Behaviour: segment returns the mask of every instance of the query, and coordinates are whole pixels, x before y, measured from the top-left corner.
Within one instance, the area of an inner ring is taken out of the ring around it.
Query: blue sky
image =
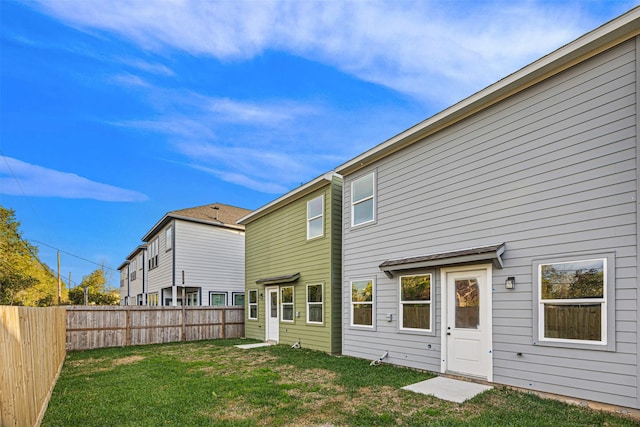
[[[273,1],[175,1],[77,0],[23,1],[0,0],[0,205],[15,209],[25,238],[40,248],[41,259],[55,270],[57,249],[61,251],[63,279],[72,273],[72,286],[101,264],[112,271],[111,286],[118,286],[117,268],[149,229],[168,211],[218,202],[253,209],[337,166],[634,7],[638,1]]]

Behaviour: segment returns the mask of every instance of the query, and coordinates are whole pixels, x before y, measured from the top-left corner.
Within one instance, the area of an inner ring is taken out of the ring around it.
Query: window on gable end
[[[324,232],[324,196],[320,196],[307,202],[307,239],[311,239],[323,236]]]

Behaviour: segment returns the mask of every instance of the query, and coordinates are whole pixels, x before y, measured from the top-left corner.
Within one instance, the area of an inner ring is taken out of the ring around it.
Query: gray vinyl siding
[[[505,242],[504,269],[493,269],[493,382],[630,407],[638,407],[638,330],[636,117],[636,40],[631,40],[565,71],[344,178],[343,235],[343,354],[372,359],[389,350],[388,362],[440,372],[440,274],[437,268],[434,275],[435,297],[435,336],[399,333],[397,322],[398,303],[397,278],[388,279],[377,266],[385,260],[456,250]],[[533,261],[537,259],[607,252],[615,253],[615,299],[615,335],[615,352],[534,345]],[[376,279],[375,330],[363,330],[350,327],[349,280],[371,277]],[[350,186],[354,179],[376,171],[376,223],[351,229]],[[508,275],[516,278],[516,290],[506,290],[503,283]],[[393,313],[393,322],[385,321],[385,313]]]

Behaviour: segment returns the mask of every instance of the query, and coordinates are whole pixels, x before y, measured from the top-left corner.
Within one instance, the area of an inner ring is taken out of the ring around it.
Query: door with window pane
[[[279,338],[279,300],[278,295],[279,291],[277,287],[272,288],[266,288],[265,292],[267,300],[266,321],[266,340],[269,341],[278,342]]]
[[[450,270],[446,272],[446,312],[445,339],[447,352],[446,359],[446,370],[450,372],[489,379],[491,363],[491,347],[490,336],[491,322],[488,299],[491,295],[488,289],[487,276],[487,269],[460,271]]]

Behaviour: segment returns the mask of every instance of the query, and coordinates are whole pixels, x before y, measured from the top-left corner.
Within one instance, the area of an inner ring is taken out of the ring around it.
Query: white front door
[[[482,378],[492,381],[492,365],[491,278],[491,266],[472,266],[465,268],[448,268],[442,270],[443,315],[443,350],[447,352],[443,356],[442,371],[454,374],[459,374]]]
[[[269,341],[278,342],[279,338],[279,315],[278,292],[278,287],[273,288],[266,288],[265,291],[267,295],[266,325],[266,340]]]

